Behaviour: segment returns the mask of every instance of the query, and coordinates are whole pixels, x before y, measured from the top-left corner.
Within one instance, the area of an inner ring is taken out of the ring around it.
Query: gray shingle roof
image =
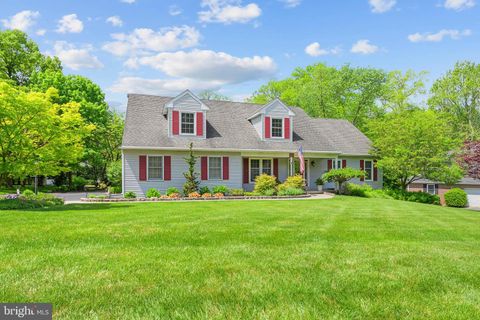
[[[261,109],[264,105],[226,101],[202,100],[210,109],[207,113],[207,139],[177,136],[168,138],[168,121],[162,113],[163,107],[173,97],[166,97],[137,94],[129,94],[122,148],[187,148],[188,144],[193,140],[196,149],[221,149],[295,152],[301,144],[305,152],[341,153],[355,155],[368,155],[371,143],[362,133],[349,122],[345,120],[329,119],[314,119],[308,116],[301,108],[291,107],[292,111],[296,114],[293,121],[293,142],[269,141],[262,141],[252,125],[247,119]]]
[[[472,177],[467,176],[463,178],[457,183],[454,185],[479,185],[480,187],[480,180],[476,179],[475,179]],[[415,181],[412,183],[423,184],[434,184],[432,183],[438,184],[442,184],[442,182],[425,179],[420,179]]]

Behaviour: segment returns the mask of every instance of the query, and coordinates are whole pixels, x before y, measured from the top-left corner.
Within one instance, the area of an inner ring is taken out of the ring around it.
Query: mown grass
[[[474,319],[480,317],[480,212],[389,200],[338,197],[331,200],[271,201],[246,201],[69,205],[58,209],[0,212],[0,302],[53,302],[55,319],[398,319]]]

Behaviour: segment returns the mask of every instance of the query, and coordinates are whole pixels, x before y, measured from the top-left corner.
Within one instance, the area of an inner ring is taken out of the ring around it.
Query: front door
[[[309,187],[309,160],[305,159],[305,171],[303,175],[304,178],[306,183],[306,186]],[[294,163],[294,167],[295,175],[298,174],[300,174],[300,163],[298,158],[295,158]]]

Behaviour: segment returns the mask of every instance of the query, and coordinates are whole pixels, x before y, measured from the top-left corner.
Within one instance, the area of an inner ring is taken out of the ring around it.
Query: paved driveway
[[[107,194],[103,191],[94,191],[92,192],[75,192],[57,193],[53,193],[54,195],[58,197],[63,198],[66,204],[71,203],[79,203],[81,198],[83,198],[87,197],[87,194],[103,195]]]

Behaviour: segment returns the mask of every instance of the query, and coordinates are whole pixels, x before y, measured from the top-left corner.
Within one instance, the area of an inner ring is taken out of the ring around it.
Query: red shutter
[[[201,180],[208,180],[208,157],[201,157]]]
[[[364,170],[364,160],[360,160],[360,170]],[[360,181],[364,181],[364,177],[362,177],[361,176]]]
[[[373,172],[373,180],[376,181],[378,180],[378,171],[376,162],[377,162],[375,159],[373,165],[374,165]]]
[[[170,181],[171,179],[171,156],[164,156],[164,180],[166,181]]]
[[[196,131],[196,135],[199,136],[203,136],[203,112],[197,112],[196,115],[196,127],[197,125]]]
[[[249,183],[249,158],[243,158],[243,183]]]
[[[142,181],[146,181],[147,179],[147,156],[145,155],[140,155],[139,158],[139,180]]]
[[[177,111],[172,111],[172,131],[173,135],[178,135],[179,133],[179,112]]]
[[[284,135],[285,139],[290,139],[290,119],[288,118],[284,118],[284,127],[285,133]]]
[[[269,138],[271,137],[270,128],[271,128],[270,121],[270,117],[265,117],[264,126],[265,138]]]
[[[347,162],[344,158],[342,161],[342,168],[346,168],[347,166]]]
[[[328,159],[327,164],[327,170],[330,171],[332,169],[333,165],[332,159]]]
[[[229,180],[229,157],[223,157],[222,162],[223,160],[223,180]]]
[[[278,158],[274,158],[273,161],[273,175],[278,179],[279,179],[278,168]]]

